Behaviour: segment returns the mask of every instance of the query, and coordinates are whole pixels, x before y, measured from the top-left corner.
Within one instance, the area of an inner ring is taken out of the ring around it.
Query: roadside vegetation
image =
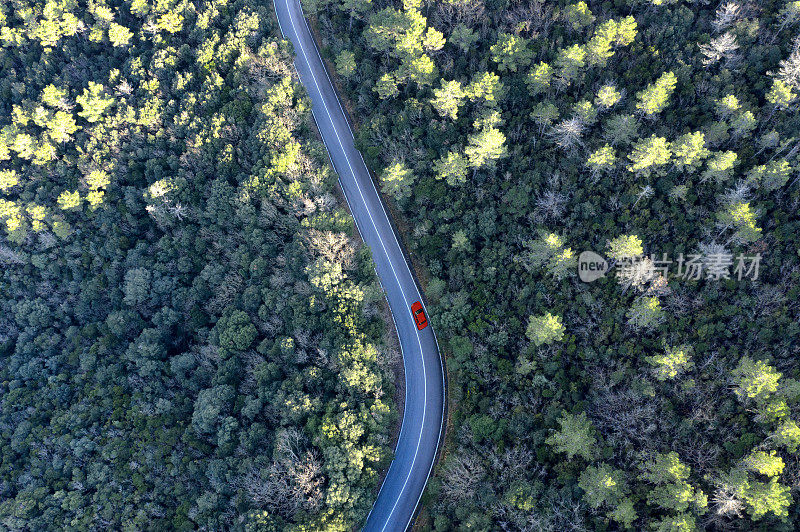
[[[422,0],[308,0],[302,3],[321,35],[323,52],[333,63],[358,123],[358,144],[386,193],[410,226],[406,241],[429,273],[430,318],[447,353],[452,427],[448,448],[427,494],[427,528],[435,530],[794,530],[798,528],[800,356],[800,2],[783,0],[748,1],[610,0],[604,1]],[[615,273],[588,285],[577,279],[577,255],[591,249],[618,266],[644,255],[637,268],[615,268]],[[699,255],[689,275],[677,276],[680,256]],[[740,257],[761,256],[757,279],[749,261],[737,272]],[[665,258],[671,261],[668,279],[658,274]]]
[[[367,249],[356,242],[354,225],[335,195],[336,181],[314,129],[308,96],[294,79],[291,51],[281,40],[271,3],[213,1],[38,2],[22,0],[0,4],[0,457],[0,529],[9,530],[350,530],[364,522],[391,454],[390,428],[396,417],[389,349],[381,342],[387,327],[379,312],[382,297]]]

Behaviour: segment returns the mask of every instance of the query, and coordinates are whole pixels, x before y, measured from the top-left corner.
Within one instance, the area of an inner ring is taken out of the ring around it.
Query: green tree
[[[634,17],[629,15],[617,22],[615,28],[615,38],[614,42],[616,46],[628,46],[634,41],[638,31],[638,26]]]
[[[744,469],[735,468],[728,473],[720,476],[719,484],[724,490],[746,504],[747,510],[753,520],[759,521],[770,512],[779,518],[785,518],[788,514],[788,509],[792,502],[792,499],[789,488],[781,484],[773,477],[766,483],[752,479]]]
[[[473,79],[464,91],[466,96],[472,101],[482,100],[486,105],[493,106],[497,104],[501,100],[505,93],[503,84],[498,75],[492,72],[484,72],[474,76]]]
[[[736,139],[738,139],[748,135],[756,128],[758,122],[752,111],[747,110],[736,115],[731,122],[732,136]]]
[[[470,166],[476,168],[480,168],[484,167],[493,168],[497,160],[503,157],[507,154],[507,149],[505,145],[505,135],[497,129],[492,127],[482,129],[468,138],[469,143],[465,150],[465,154],[469,161]]]
[[[466,177],[469,166],[468,160],[460,153],[451,151],[434,163],[434,170],[438,179],[443,179],[451,186],[458,186],[463,185],[466,181]]]
[[[676,347],[666,347],[664,354],[655,355],[646,359],[654,368],[654,376],[660,381],[664,381],[673,379],[693,366],[693,362],[691,358],[691,347],[684,345]]]
[[[109,39],[113,46],[117,47],[128,46],[133,36],[133,34],[128,28],[113,22],[108,26],[108,33]]]
[[[785,463],[781,457],[776,455],[776,451],[767,452],[758,450],[753,450],[743,461],[743,466],[750,471],[770,477],[778,477],[782,474],[785,467]]]
[[[530,64],[532,57],[532,53],[528,46],[527,40],[517,35],[506,33],[500,33],[497,42],[490,47],[491,56],[493,61],[497,63],[500,71],[508,71],[515,72],[520,68],[524,68]]]
[[[540,62],[532,67],[526,80],[532,94],[535,95],[546,92],[549,88],[553,77],[553,69],[547,62]]]
[[[404,65],[407,75],[410,80],[417,83],[420,86],[431,85],[438,74],[434,62],[426,55],[420,55]]]
[[[586,164],[589,167],[594,175],[601,172],[610,170],[615,166],[617,159],[615,149],[608,144],[596,150],[590,154]]]
[[[612,117],[604,124],[603,131],[603,138],[613,146],[624,145],[629,143],[630,141],[638,136],[638,123],[636,119],[633,115],[617,115]]]
[[[715,109],[718,117],[723,120],[733,115],[741,109],[741,104],[736,96],[732,95],[727,95],[715,102]]]
[[[594,435],[595,430],[591,422],[587,418],[584,411],[577,416],[563,411],[558,421],[561,428],[546,439],[546,443],[554,448],[555,452],[567,454],[567,460],[571,460],[578,455],[588,461],[593,460],[597,453],[597,440]]]
[[[460,48],[463,52],[467,53],[479,39],[479,35],[463,23],[458,23],[453,29],[449,38],[449,42]]]
[[[720,183],[730,178],[733,174],[734,169],[738,161],[738,156],[736,152],[731,151],[715,152],[708,160],[706,169],[702,175],[702,180],[713,180]]]
[[[440,115],[455,120],[460,106],[465,95],[460,82],[454,80],[445,82],[443,79],[441,88],[434,90],[434,97],[430,102]]]
[[[14,170],[0,170],[0,191],[5,192],[10,190],[19,184],[19,178],[17,172]]]
[[[339,7],[341,10],[349,15],[349,25],[352,29],[352,23],[354,19],[358,19],[370,10],[372,6],[372,0],[341,0]]]
[[[793,501],[790,488],[780,483],[774,478],[765,483],[763,482],[754,481],[750,483],[748,491],[744,497],[748,505],[748,511],[754,520],[759,520],[768,513],[772,513],[779,518],[784,519],[789,516],[788,511]]]
[[[135,268],[126,272],[124,280],[123,291],[125,295],[124,300],[125,304],[130,305],[139,305],[147,301],[150,297],[151,277],[151,272],[144,268]]]
[[[576,3],[568,5],[564,10],[564,17],[573,29],[577,30],[590,25],[594,22],[595,18],[585,1],[580,1]]]
[[[389,6],[370,16],[369,23],[364,35],[367,44],[374,49],[391,57],[403,59],[416,57],[423,52],[423,44],[426,25],[426,19],[416,10],[400,11]],[[370,4],[361,0],[355,0],[361,4],[368,5]]]
[[[691,472],[690,468],[681,462],[677,453],[670,452],[668,453],[656,453],[643,464],[644,478],[655,486],[649,493],[647,499],[649,504],[681,513],[692,507],[699,512],[704,512],[707,505],[707,498],[702,491],[691,486],[687,481]]]
[[[220,347],[228,351],[243,351],[249,348],[257,337],[257,331],[250,318],[244,311],[239,310],[236,310],[224,316],[218,321],[216,326],[218,330]]]
[[[59,207],[63,210],[77,209],[80,208],[82,199],[78,191],[71,192],[65,191],[59,195],[57,200]]]
[[[792,169],[791,165],[784,159],[771,161],[764,165],[759,165],[751,169],[747,174],[748,181],[757,186],[763,187],[766,191],[771,192],[779,189],[786,185],[789,179]]]
[[[595,100],[595,104],[604,109],[608,109],[614,106],[621,100],[622,96],[621,92],[612,84],[605,84],[598,91]]]
[[[800,428],[794,420],[789,419],[785,419],[777,428],[771,437],[778,446],[786,448],[789,452],[794,454],[800,446]]]
[[[603,507],[612,509],[607,514],[609,518],[613,519],[627,528],[637,519],[637,517],[632,501],[626,496],[629,491],[623,471],[614,469],[604,463],[597,467],[589,466],[580,476],[578,485],[584,492],[584,498],[591,508],[597,509]]]
[[[216,426],[219,421],[230,412],[231,402],[235,396],[235,391],[233,387],[229,385],[220,385],[200,391],[194,406],[194,411],[192,417],[192,425],[200,434],[208,434],[216,431]]]
[[[410,197],[412,191],[412,187],[415,177],[410,169],[401,161],[396,161],[385,169],[380,178],[382,189],[385,193],[392,195],[398,201]]]
[[[743,401],[749,400],[760,401],[764,401],[778,390],[781,373],[776,371],[773,367],[760,360],[755,361],[748,356],[744,356],[740,360],[736,368],[732,371],[732,375],[735,385],[734,393]]]
[[[526,336],[532,341],[535,346],[540,346],[563,340],[565,328],[561,320],[561,317],[548,312],[541,316],[529,316],[528,325],[526,331]]]
[[[47,122],[47,127],[49,135],[55,142],[62,143],[70,142],[72,135],[80,129],[77,125],[72,115],[63,111],[56,111],[53,116],[52,119]]]
[[[82,95],[76,98],[77,103],[82,106],[82,111],[78,112],[78,115],[91,123],[99,121],[107,110],[114,102],[113,98],[105,96],[105,89],[103,85],[90,81],[88,84],[88,88],[84,90]]]
[[[393,75],[385,72],[378,80],[374,89],[378,94],[381,99],[387,99],[397,97],[399,94],[399,90],[397,85],[397,81]]]
[[[652,173],[657,172],[670,162],[672,154],[670,146],[666,139],[652,134],[649,138],[641,139],[634,144],[632,152],[627,156],[631,163],[627,168],[632,172],[637,173],[645,177],[650,176]]]
[[[338,74],[346,78],[351,77],[355,72],[357,68],[353,52],[346,50],[342,50],[336,57],[336,69]]]
[[[676,141],[672,143],[672,150],[674,157],[675,166],[680,170],[692,171],[696,170],[709,155],[710,151],[706,148],[705,135],[701,132],[693,132],[681,136]]]
[[[640,110],[645,116],[652,116],[662,111],[668,103],[670,97],[674,90],[677,83],[677,78],[673,72],[665,72],[657,79],[655,83],[648,85],[647,88],[637,94],[637,99],[636,108]]]
[[[758,240],[762,234],[762,230],[756,224],[756,213],[753,211],[748,202],[737,201],[733,201],[724,206],[717,214],[718,222],[723,229],[732,228],[734,231],[733,240],[743,243],[749,243]]]
[[[614,55],[613,45],[614,45],[616,38],[617,23],[613,20],[609,20],[600,24],[589,41],[586,45],[588,64],[594,66],[605,66],[608,59]]]
[[[577,259],[572,249],[565,246],[563,239],[555,233],[543,233],[540,238],[526,242],[527,253],[522,256],[522,261],[527,269],[535,269],[544,266],[549,274],[558,280],[565,278],[569,273],[573,272],[577,264]]]
[[[766,96],[766,101],[778,110],[786,110],[793,104],[797,97],[797,95],[792,88],[792,87],[782,80],[775,79],[771,89]]]
[[[627,493],[627,484],[624,479],[624,472],[613,468],[607,464],[603,463],[597,467],[593,466],[588,466],[580,476],[579,482],[579,486],[584,492],[584,498],[591,508],[598,508],[605,505],[615,505]]]
[[[613,259],[619,261],[624,259],[643,255],[644,252],[642,239],[635,235],[622,235],[610,241],[608,245],[609,249],[609,256]]]
[[[569,47],[559,50],[555,62],[555,68],[558,78],[563,84],[567,84],[576,79],[586,65],[587,50],[583,46],[576,44]]]
[[[665,314],[657,297],[652,296],[638,298],[627,312],[628,324],[638,329],[652,329],[659,325],[664,319]]]
[[[675,451],[665,453],[657,453],[644,463],[644,478],[649,482],[658,485],[687,480],[692,470],[680,461],[680,457]]]
[[[539,133],[541,134],[549,127],[550,127],[559,116],[558,108],[550,102],[539,102],[533,109],[530,116],[539,127]]]

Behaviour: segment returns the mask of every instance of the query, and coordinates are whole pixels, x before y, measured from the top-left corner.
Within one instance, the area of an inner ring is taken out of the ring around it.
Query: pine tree
[[[607,171],[612,169],[616,163],[617,159],[614,148],[607,144],[596,150],[590,154],[586,164],[591,170],[593,174],[597,174],[603,171]]]
[[[498,41],[490,47],[491,56],[493,61],[497,63],[499,71],[507,71],[514,72],[529,65],[532,58],[532,53],[528,46],[527,40],[517,35],[506,33],[500,33],[498,37]]]
[[[604,109],[608,109],[619,103],[622,97],[621,92],[612,84],[606,84],[599,89],[595,101],[598,106]]]
[[[674,157],[676,167],[680,170],[687,170],[691,171],[696,170],[709,155],[710,151],[706,148],[705,137],[704,133],[699,132],[688,133],[679,137],[676,141],[672,143],[672,150]]]
[[[565,328],[560,317],[552,314],[548,312],[541,316],[530,316],[526,332],[526,336],[532,341],[535,346],[539,346],[563,340]]]
[[[546,62],[540,62],[531,69],[526,81],[532,94],[535,95],[543,93],[549,89],[553,76],[554,69]]]
[[[343,77],[348,78],[354,74],[357,68],[353,52],[346,50],[342,50],[336,57],[336,67],[337,73]]]
[[[546,443],[554,448],[555,452],[566,454],[568,460],[572,461],[575,456],[579,456],[588,461],[593,460],[597,453],[597,440],[594,435],[595,430],[592,424],[587,418],[585,411],[578,415],[574,415],[564,411],[558,420],[560,429],[546,439]]]
[[[653,329],[664,321],[664,312],[657,297],[651,296],[636,299],[627,314],[628,320],[628,324],[638,329]]]
[[[490,127],[481,130],[469,137],[469,144],[465,150],[465,154],[467,157],[471,166],[475,168],[480,168],[484,167],[493,168],[497,159],[501,158],[507,154],[507,149],[505,145],[505,135],[496,128]]]
[[[665,72],[657,79],[655,83],[651,84],[645,89],[637,94],[637,102],[636,107],[646,116],[650,117],[662,111],[668,103],[670,97],[674,90],[677,83],[677,78],[673,72]]]
[[[634,144],[632,152],[627,156],[631,163],[627,168],[632,172],[638,173],[646,178],[655,172],[659,172],[670,162],[672,154],[670,144],[665,138],[652,135],[651,137],[639,140]]]
[[[466,177],[469,166],[468,161],[464,156],[459,153],[451,151],[434,163],[434,170],[438,179],[443,179],[451,186],[458,186],[463,185],[466,181]]]
[[[744,356],[740,360],[736,368],[733,370],[732,375],[736,384],[735,393],[742,400],[764,401],[772,394],[778,390],[781,373],[776,371],[773,367],[760,360],[755,361],[748,356]]]
[[[609,256],[613,259],[618,261],[628,258],[639,256],[644,253],[642,240],[637,235],[622,235],[609,242]]]
[[[443,79],[441,88],[434,90],[434,97],[430,102],[440,115],[455,120],[460,106],[465,95],[460,82],[454,80],[445,82]]]
[[[691,347],[684,345],[676,347],[666,347],[664,354],[656,355],[648,357],[647,361],[654,366],[654,373],[656,378],[661,381],[673,379],[693,366],[691,358]]]
[[[380,178],[382,189],[385,193],[392,195],[397,200],[401,200],[410,197],[412,190],[412,186],[415,178],[411,170],[402,162],[394,162],[383,171]]]

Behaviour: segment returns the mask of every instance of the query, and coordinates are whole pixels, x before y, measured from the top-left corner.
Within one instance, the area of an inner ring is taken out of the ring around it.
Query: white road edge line
[[[435,331],[431,325],[431,331],[433,334],[439,356],[439,363],[442,380],[442,414],[436,448],[438,453],[441,442],[441,438],[445,421],[444,413],[445,413],[447,400],[446,395],[446,387],[444,367],[441,357],[441,351]],[[412,279],[412,283],[417,293],[418,299],[423,306],[425,313],[429,316],[426,305],[413,278],[413,275],[406,263],[406,267],[411,275]],[[376,195],[379,199],[380,206],[387,220],[391,220],[381,200],[374,182],[370,178],[370,182]],[[350,124],[347,120],[347,116],[337,95],[335,94],[339,106],[352,137],[354,137]],[[415,513],[420,500],[423,493],[421,492],[418,498],[411,516],[406,526],[407,529]],[[427,481],[430,477],[435,460],[435,456],[429,468],[425,483],[427,486]],[[401,250],[402,255],[402,248],[393,229],[391,232],[396,244]],[[357,151],[364,167],[367,168],[361,152]],[[312,39],[313,43],[319,56],[322,57],[317,47],[316,41]],[[333,87],[333,84],[325,69],[326,77],[328,77],[329,84]],[[306,25],[310,34],[312,34],[307,21],[303,16]],[[302,12],[302,5],[300,7]]]
[[[445,420],[444,414],[446,410],[447,399],[446,394],[446,386],[444,369],[444,365],[441,359],[441,351],[435,331],[435,330],[432,326],[431,328],[437,348],[437,354],[439,354],[439,362],[442,380],[442,416],[440,424],[439,433],[437,439],[437,453],[441,443],[441,437],[442,437]],[[351,137],[354,137],[353,133],[348,120],[347,119],[347,114],[344,110],[340,100],[334,91],[336,99],[349,130]],[[370,178],[370,182],[377,197],[378,196],[380,205],[386,219],[390,220],[382,201],[380,201],[380,197],[373,181]],[[307,20],[303,14],[303,19],[310,35],[312,35],[312,41],[317,53],[321,60],[321,55],[317,46]],[[421,295],[415,281],[414,283],[414,287],[417,293],[418,299],[422,304],[427,315],[429,316],[426,305]],[[422,495],[421,491],[414,508],[414,511],[410,517],[406,527],[407,528],[413,518]],[[427,481],[430,477],[435,460],[435,458],[430,465],[425,484],[427,485]],[[392,235],[398,248],[402,249],[395,233],[392,229]],[[333,87],[333,84],[328,74],[327,69],[324,69],[329,84]],[[366,169],[366,165],[363,159],[363,155],[358,151],[359,157],[361,158],[362,164]],[[395,321],[393,313],[392,316],[396,327],[396,319]],[[302,5],[300,4],[299,6],[302,14]],[[407,270],[408,268],[410,273],[411,273],[410,269],[406,263]],[[345,194],[345,199],[349,202]],[[412,282],[413,280],[413,274],[412,276]],[[402,432],[402,426],[401,428],[401,434]],[[367,171],[369,173],[368,168]]]
[[[446,394],[446,386],[444,369],[444,365],[441,359],[441,351],[435,331],[435,330],[431,325],[431,328],[437,348],[437,354],[439,354],[439,363],[442,380],[442,415],[440,423],[439,433],[437,437],[437,453],[441,443],[441,437],[442,437],[445,420],[444,414],[446,410],[447,399]],[[354,137],[352,129],[347,118],[347,114],[344,110],[342,104],[334,90],[337,103],[344,118],[351,136]],[[381,200],[374,182],[370,178],[370,182],[376,195],[379,199],[380,206],[387,220],[390,220],[389,216]],[[315,41],[307,20],[303,13],[303,19],[310,36],[312,34],[312,42],[321,61],[322,61],[320,52]],[[411,276],[415,290],[417,293],[418,299],[423,306],[425,313],[429,316],[426,305],[413,278],[413,273]],[[416,509],[422,496],[423,492],[420,492],[413,511],[406,526],[407,529],[416,512]],[[432,461],[427,475],[425,485],[430,477],[435,461],[435,456],[433,461]],[[393,229],[391,232],[396,244],[401,250],[402,255],[402,248]],[[361,159],[362,164],[366,169],[366,164],[360,151],[356,151]],[[333,84],[328,74],[327,69],[324,69],[329,84],[333,87]],[[329,158],[335,170],[335,167],[329,153]],[[406,268],[408,269],[410,274],[412,273],[407,263]],[[302,15],[302,5],[298,2]],[[345,198],[349,206],[349,201],[345,193]],[[395,328],[397,328],[393,313],[392,312],[392,317],[395,322]],[[408,390],[406,390],[406,395],[407,397]],[[401,434],[403,428],[401,425]],[[367,168],[367,172],[369,175],[369,171]],[[341,179],[339,179],[340,183],[341,186]]]
[[[325,109],[336,137],[351,173],[354,177],[354,181],[367,211],[368,218],[369,217],[388,262],[402,295],[404,301],[408,306],[408,299],[398,277],[390,256],[384,245],[383,240],[371,214],[369,206],[364,196],[353,169],[346,151],[339,135],[334,121],[326,105],[322,105]],[[405,479],[400,491],[381,531],[385,530],[388,523],[395,510],[411,476],[418,454],[422,436],[423,430],[425,423],[427,407],[427,371],[418,330],[415,331],[420,353],[420,358],[422,361],[424,387],[423,402],[423,413],[422,422],[420,426],[420,431],[411,465]],[[309,72],[319,94],[322,99],[322,93],[315,76],[302,44],[302,40],[298,38],[298,43],[302,54],[309,68]],[[299,37],[292,13],[289,3],[289,0],[285,0],[290,22],[295,33]],[[412,278],[412,284],[414,284],[415,290],[420,298],[420,303],[424,305],[424,304],[415,283],[413,281],[413,274],[412,276],[407,263],[405,265],[409,272],[409,274]],[[407,528],[414,514],[412,513],[407,523],[405,528]],[[277,20],[280,28],[280,21],[276,11],[276,16]],[[432,464],[425,482],[430,477],[430,471],[432,468]],[[316,50],[319,57],[321,63],[322,59],[319,54],[318,50]],[[394,231],[391,231],[395,239],[396,241],[396,235],[394,235]],[[362,164],[364,164],[363,157],[361,155]],[[337,97],[337,102],[341,107],[341,105]],[[440,432],[439,437],[441,437],[441,424],[440,427]],[[402,254],[402,248],[400,248],[401,256]],[[408,390],[408,386],[406,386],[406,393]],[[416,511],[416,504],[413,510]],[[384,214],[386,217],[385,208],[384,210]],[[420,502],[418,497],[417,504]],[[346,122],[346,115],[344,115],[345,120]],[[350,130],[351,135],[352,137],[352,130]],[[300,6],[301,11],[302,13],[302,7]],[[283,34],[282,27],[281,30]],[[383,210],[382,203],[381,206]]]
[[[439,433],[437,439],[437,452],[441,444],[441,439],[445,421],[444,414],[446,407],[446,384],[445,379],[444,366],[441,360],[441,350],[435,330],[431,328],[437,348],[437,352],[440,356],[440,366],[442,381],[442,420],[441,418]],[[351,136],[353,136],[352,130],[348,121],[342,105],[338,98],[338,95],[335,95],[341,111],[345,118],[346,123],[350,132]],[[416,512],[416,509],[421,499],[422,493],[420,493],[414,508],[412,515],[406,525],[406,529],[413,518],[413,516]],[[276,15],[276,20],[282,35],[285,39],[285,34],[280,23],[275,2],[274,4]],[[427,315],[427,307],[417,288],[416,283],[414,283],[414,286],[420,301],[424,308]],[[434,463],[432,460],[426,479],[426,484],[431,474]],[[389,309],[397,331],[397,323],[390,305]],[[322,58],[316,43],[312,36],[312,41],[319,57]],[[392,230],[392,234],[398,247],[400,247],[396,234]],[[354,222],[359,233],[361,233],[361,231],[357,221],[354,216]],[[328,154],[331,165],[335,171],[335,166],[329,152]],[[310,35],[311,31],[307,21],[303,15],[303,18]],[[351,212],[353,212],[352,206],[349,205],[349,200],[346,194],[343,194],[350,208]],[[381,207],[387,219],[388,219],[388,215],[385,210],[385,208],[381,201]],[[364,166],[367,167],[363,159],[363,155],[358,151],[359,155]],[[378,194],[374,183],[370,178],[370,181],[376,194]],[[325,70],[326,77],[328,77],[328,81],[332,87],[332,83],[328,75],[327,70]],[[344,192],[344,187],[339,177],[339,182]],[[401,435],[405,427],[401,424]],[[406,400],[408,395],[408,387],[406,387]],[[379,282],[382,286],[382,281],[378,275]],[[316,118],[312,109],[312,114],[313,115],[316,123]],[[400,344],[401,350],[401,356],[402,354],[402,344]],[[371,510],[367,518],[367,520],[371,514]],[[302,14],[302,5],[300,5],[301,12]],[[407,269],[408,265],[406,265]],[[318,128],[319,130],[319,123]],[[388,303],[388,296],[387,301]],[[399,338],[399,331],[398,336]],[[423,366],[424,368],[424,361]]]

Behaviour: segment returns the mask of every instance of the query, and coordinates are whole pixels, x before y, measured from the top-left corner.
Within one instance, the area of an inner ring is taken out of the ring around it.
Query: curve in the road
[[[419,332],[409,309],[414,301],[425,303],[382,201],[361,155],[355,147],[353,136],[347,117],[331,82],[298,0],[274,0],[276,15],[283,36],[292,42],[296,53],[295,68],[312,101],[312,112],[362,239],[371,249],[376,270],[388,302],[400,341],[406,381],[404,415],[394,457],[366,523],[364,530],[399,531],[407,529],[413,518],[433,466],[443,433],[445,406],[445,378],[436,338],[431,325]]]

